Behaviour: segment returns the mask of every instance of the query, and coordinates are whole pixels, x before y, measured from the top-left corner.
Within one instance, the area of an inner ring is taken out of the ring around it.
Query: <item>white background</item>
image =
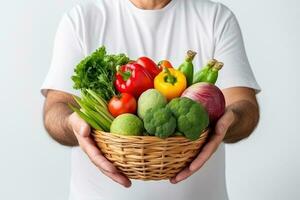
[[[300,2],[296,0],[253,0],[249,1],[231,0],[221,1],[232,9],[238,17],[244,36],[247,52],[254,71],[263,91],[258,96],[261,108],[261,118],[259,126],[249,139],[234,145],[227,146],[227,182],[230,200],[300,200],[300,158],[299,154],[300,130],[299,126],[300,100],[300,64],[298,60],[300,55]],[[50,62],[54,35],[59,21],[64,11],[72,7],[78,1],[72,0],[53,0],[49,1],[33,0],[1,1],[0,16],[0,104],[1,108],[0,117],[1,128],[0,151],[0,199],[11,200],[66,200],[68,195],[70,171],[70,153],[69,148],[63,147],[52,141],[43,129],[42,120],[42,109],[43,97],[39,94],[39,89],[47,72]]]

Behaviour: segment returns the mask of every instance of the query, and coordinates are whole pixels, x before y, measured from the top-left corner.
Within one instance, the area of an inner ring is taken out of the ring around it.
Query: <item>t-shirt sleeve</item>
[[[62,18],[58,27],[55,38],[52,59],[49,71],[43,84],[41,88],[41,91],[44,96],[46,96],[49,89],[62,91],[71,94],[78,95],[79,93],[77,90],[73,89],[73,82],[70,77],[73,75],[74,69],[76,66],[84,56],[81,43],[77,33],[76,35],[76,25],[74,21],[67,13]]]
[[[218,86],[223,89],[233,87],[244,87],[253,88],[257,93],[261,90],[256,80],[248,60],[245,49],[242,34],[237,20],[233,13],[229,12],[230,13],[227,18],[223,17],[216,25],[216,29],[215,42],[216,40],[215,49],[215,58],[220,61],[224,62],[224,68],[220,71],[219,76],[217,83]]]

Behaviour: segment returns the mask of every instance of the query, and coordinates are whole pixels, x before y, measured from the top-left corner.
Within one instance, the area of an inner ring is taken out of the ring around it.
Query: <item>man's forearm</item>
[[[259,112],[258,105],[256,105],[249,101],[245,100],[241,100],[241,101],[236,102],[228,106],[226,109],[232,110],[235,115],[235,120],[231,127],[229,129],[225,136],[224,141],[226,143],[234,143],[239,141],[247,137],[252,133],[256,126],[258,122],[259,118]]]
[[[69,126],[68,127],[67,119],[68,117],[72,112],[65,103],[55,103],[49,108],[44,110],[44,123],[45,127],[52,138],[61,144],[69,146],[74,146],[78,145],[77,139],[76,138],[73,132]]]

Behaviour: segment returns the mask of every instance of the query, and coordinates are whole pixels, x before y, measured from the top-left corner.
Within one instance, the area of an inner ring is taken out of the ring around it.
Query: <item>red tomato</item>
[[[167,60],[163,60],[159,62],[158,65],[158,66],[161,71],[164,67],[169,68],[173,68],[172,64]]]
[[[109,111],[112,115],[112,116],[116,117],[122,114],[126,113],[130,113],[134,114],[136,113],[137,103],[134,97],[131,95],[127,93],[122,93],[118,96],[114,96],[109,102],[108,107]]]
[[[155,76],[159,74],[160,72],[161,71],[153,60],[147,57],[141,57],[135,62],[137,63],[144,67],[150,74],[153,80],[155,77]]]

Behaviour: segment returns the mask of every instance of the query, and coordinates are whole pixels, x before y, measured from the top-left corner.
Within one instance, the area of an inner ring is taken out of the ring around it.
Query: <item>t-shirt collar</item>
[[[175,5],[178,0],[171,0],[167,5],[160,9],[149,10],[143,9],[137,7],[129,0],[123,0],[127,5],[129,8],[130,9],[134,11],[135,12],[137,12],[147,14],[156,14],[163,13],[170,9]]]

